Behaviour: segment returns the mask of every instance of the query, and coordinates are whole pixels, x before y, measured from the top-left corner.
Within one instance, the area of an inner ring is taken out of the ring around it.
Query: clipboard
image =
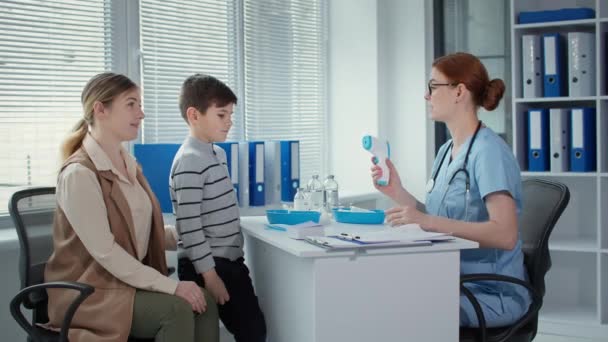
[[[397,240],[369,242],[363,241],[356,239],[351,239],[351,240],[339,237],[334,235],[335,236],[309,236],[305,237],[304,241],[329,250],[346,250],[353,249],[372,248],[395,247],[424,246],[432,245],[432,242],[428,240],[412,241],[399,241]]]

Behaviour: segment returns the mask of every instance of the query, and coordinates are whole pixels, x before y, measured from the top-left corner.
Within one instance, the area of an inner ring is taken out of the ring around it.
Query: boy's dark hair
[[[188,124],[187,114],[187,110],[190,106],[196,108],[200,113],[204,114],[208,108],[215,104],[218,107],[222,107],[232,103],[237,104],[237,98],[233,91],[225,84],[213,76],[197,73],[187,78],[184,82],[181,88],[179,100],[179,107],[183,118]]]

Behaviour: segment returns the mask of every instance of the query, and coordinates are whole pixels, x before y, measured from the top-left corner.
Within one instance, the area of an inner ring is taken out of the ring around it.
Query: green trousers
[[[156,342],[219,342],[219,328],[218,309],[212,297],[203,289],[208,310],[201,314],[194,313],[190,304],[181,298],[173,295],[142,290],[137,290],[135,295],[131,336],[138,338],[154,338]]]

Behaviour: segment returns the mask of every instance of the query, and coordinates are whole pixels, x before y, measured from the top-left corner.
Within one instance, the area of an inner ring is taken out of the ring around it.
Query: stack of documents
[[[329,249],[346,249],[372,247],[387,247],[410,246],[430,245],[434,242],[451,240],[455,238],[449,234],[423,231],[418,225],[411,224],[393,228],[388,228],[380,231],[368,232],[343,232],[335,235],[318,237],[314,236],[309,236],[304,239],[308,242]]]
[[[293,225],[281,224],[267,224],[266,226],[270,229],[287,232],[288,237],[295,239],[304,239],[308,236],[324,236],[324,229],[322,225],[318,223],[311,221],[302,223]]]

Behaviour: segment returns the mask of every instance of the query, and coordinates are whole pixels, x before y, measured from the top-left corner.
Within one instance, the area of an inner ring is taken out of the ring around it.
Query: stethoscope
[[[462,167],[460,168],[453,174],[448,183],[448,188],[456,176],[460,172],[464,172],[465,176],[465,186],[467,196],[470,190],[470,178],[469,173],[467,169],[468,160],[471,149],[474,143],[480,129],[482,125],[482,121],[480,120],[476,129],[472,137],[471,142],[468,147]],[[442,157],[439,165],[435,171],[431,179],[427,182],[426,189],[429,194],[433,189],[440,170],[445,160],[453,145],[453,141],[451,141],[449,145],[446,149]]]

